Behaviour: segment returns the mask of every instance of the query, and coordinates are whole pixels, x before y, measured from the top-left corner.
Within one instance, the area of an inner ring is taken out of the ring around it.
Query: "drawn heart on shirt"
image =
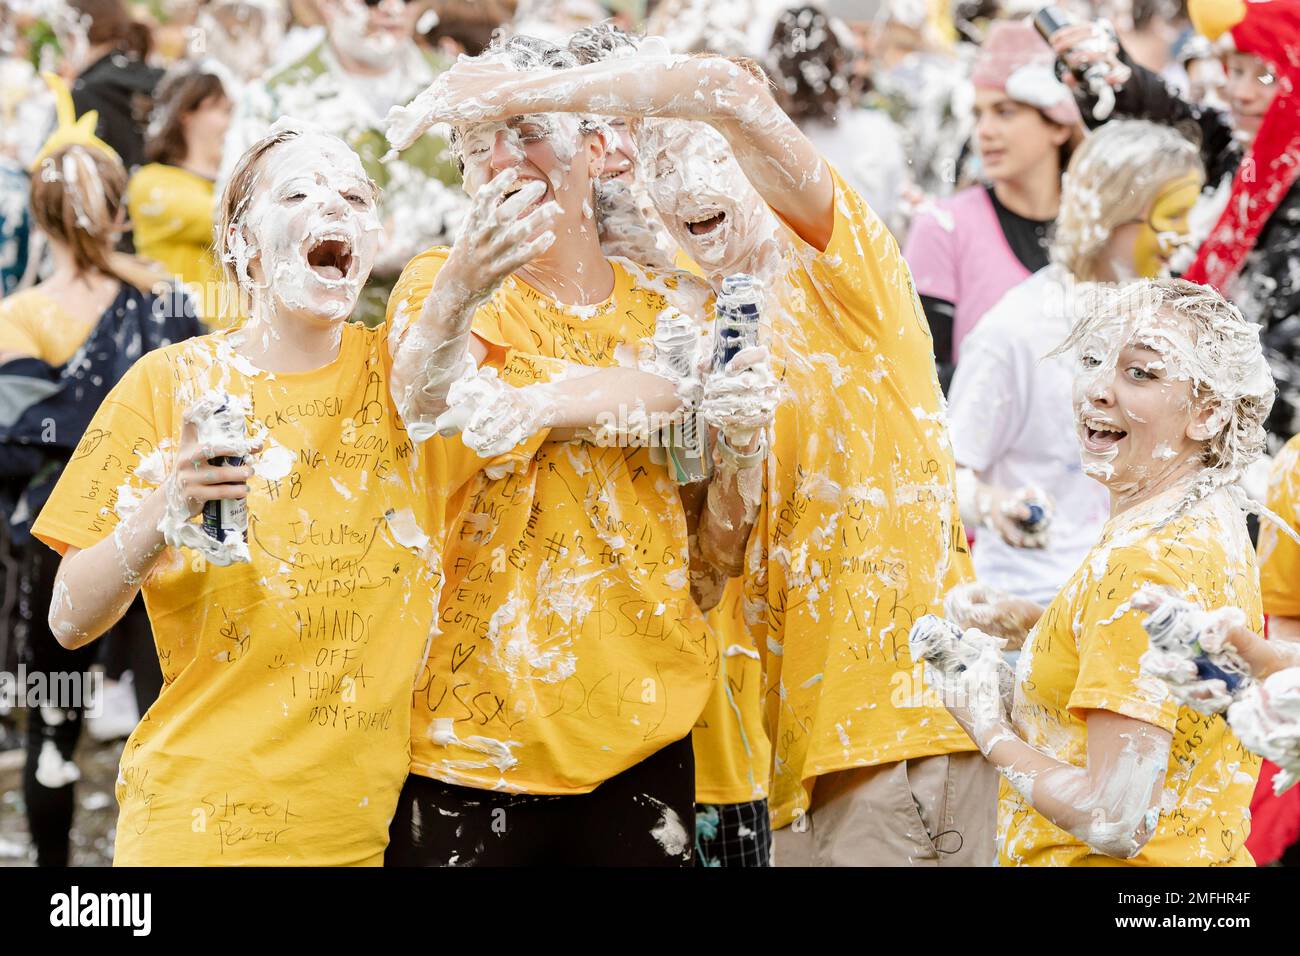
[[[477,644],[470,645],[466,650],[462,644],[458,642],[453,649],[451,660],[451,672],[455,674],[473,654],[477,647]]]
[[[1227,851],[1231,852],[1233,848],[1234,838],[1233,830],[1225,829],[1221,831],[1221,841]]]

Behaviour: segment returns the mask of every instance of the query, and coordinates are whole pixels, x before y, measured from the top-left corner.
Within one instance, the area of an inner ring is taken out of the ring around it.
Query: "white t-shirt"
[[[832,125],[816,122],[807,123],[802,130],[817,149],[840,173],[848,185],[855,189],[897,237],[901,237],[900,198],[908,179],[908,166],[900,131],[888,115],[879,110],[846,108],[840,110],[839,123]]]
[[[996,532],[979,530],[974,548],[974,567],[979,581],[1046,605],[1082,562],[1109,515],[1109,494],[1103,485],[1083,474],[1070,396],[1076,366],[1072,355],[1045,358],[1068,336],[1073,320],[1073,283],[1061,267],[1051,264],[1009,290],[985,316],[964,341],[949,397],[950,428],[957,464],[971,468],[981,481],[1011,490],[1032,484],[1049,494],[1056,505],[1046,549],[1017,549],[1006,544]]]

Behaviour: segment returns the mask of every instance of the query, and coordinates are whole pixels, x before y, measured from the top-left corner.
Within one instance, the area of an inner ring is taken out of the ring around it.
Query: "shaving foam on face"
[[[382,228],[376,211],[374,190],[356,154],[335,137],[305,131],[271,149],[262,160],[250,201],[238,211],[230,248],[237,274],[253,302],[253,321],[273,325],[276,312],[307,313],[339,321],[350,316],[372,268]],[[249,269],[256,258],[263,278],[256,283]],[[302,128],[289,119],[272,128]]]
[[[358,0],[337,0],[332,5],[333,16],[326,20],[327,29],[331,42],[346,55],[376,69],[392,64],[395,55],[399,52],[402,41],[399,34],[371,27],[369,7]]]
[[[726,274],[745,271],[759,246],[776,232],[776,223],[768,207],[742,171],[724,137],[707,124],[674,120],[645,121],[640,138],[641,159],[649,195],[660,217],[673,238],[707,273]]]
[[[1082,367],[1073,387],[1077,420],[1090,434],[1104,428],[1131,433],[1116,442],[1083,440],[1084,469],[1123,495],[1156,487],[1185,466],[1201,466],[1208,452],[1211,468],[1201,468],[1199,494],[1233,481],[1261,454],[1264,446],[1263,418],[1271,402],[1275,385],[1260,345],[1258,328],[1244,320],[1238,311],[1213,291],[1175,280],[1141,281],[1119,288],[1092,286],[1078,298],[1080,316],[1065,345],[1078,351]],[[1141,404],[1159,411],[1159,421],[1120,401],[1120,375],[1133,377],[1123,381],[1123,392],[1129,396],[1151,396],[1177,382],[1189,383],[1191,398],[1184,407],[1164,407],[1146,398]],[[1121,444],[1127,449],[1121,461]]]

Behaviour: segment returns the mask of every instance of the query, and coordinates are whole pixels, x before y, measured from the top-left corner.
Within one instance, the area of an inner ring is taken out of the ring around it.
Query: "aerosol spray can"
[[[684,420],[669,427],[664,438],[666,463],[674,480],[680,484],[689,484],[707,479],[712,473],[712,457],[708,442],[708,429],[701,423],[697,412],[691,412]],[[696,374],[698,335],[694,324],[690,318],[672,310],[665,310],[657,319],[654,343],[658,360],[675,375],[686,378]]]
[[[1223,681],[1230,693],[1234,693],[1242,683],[1245,675],[1225,670],[1212,662],[1198,639],[1195,625],[1197,616],[1195,612],[1170,602],[1162,605],[1142,623],[1154,646],[1176,653],[1190,654],[1197,668],[1197,676],[1202,680],[1216,679]]]
[[[1026,531],[1033,532],[1037,530],[1043,523],[1046,517],[1046,511],[1042,504],[1035,501],[1026,502],[1026,506],[1029,511],[1029,517],[1024,519],[1019,522]]]
[[[717,295],[715,305],[713,370],[720,371],[737,354],[747,348],[757,346],[759,339],[759,326],[762,298],[762,287],[757,279],[748,274],[738,273],[725,277]]]
[[[1058,55],[1055,70],[1058,77],[1062,77],[1066,72],[1070,73],[1098,99],[1093,111],[1094,118],[1100,120],[1108,118],[1114,107],[1115,98],[1113,89],[1106,81],[1107,67],[1099,63],[1087,68],[1072,68]],[[1040,9],[1033,17],[1034,27],[1050,46],[1051,35],[1075,22],[1063,11],[1056,6],[1047,6]]]
[[[914,661],[928,661],[941,671],[959,673],[967,669],[957,650],[963,637],[961,629],[950,621],[933,614],[926,614],[915,622],[909,633],[909,645]]]
[[[1025,519],[1017,519],[1016,523],[1028,534],[1038,534],[1046,531],[1051,522],[1051,516],[1047,502],[1035,488],[1032,493],[1021,502],[1029,513]]]
[[[207,445],[229,445],[243,442],[246,437],[244,412],[240,404],[224,393],[211,397],[215,406],[206,418],[196,422],[200,444]],[[224,541],[236,536],[247,541],[248,519],[246,501],[242,499],[220,499],[206,502],[203,507],[202,526],[205,532],[217,541]],[[244,464],[244,458],[236,456],[219,456],[208,461],[214,466],[239,466]]]

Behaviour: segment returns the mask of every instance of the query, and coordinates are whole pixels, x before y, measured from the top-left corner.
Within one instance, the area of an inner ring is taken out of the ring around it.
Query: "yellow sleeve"
[[[33,527],[33,535],[61,554],[70,546],[83,549],[93,546],[111,533],[120,520],[117,508],[124,497],[138,499],[157,487],[135,475],[142,458],[157,450],[160,436],[170,435],[172,393],[170,389],[171,376],[163,350],[151,353],[137,361],[104,400],[83,436]]]
[[[913,291],[911,276],[897,243],[885,225],[856,191],[846,184],[838,172],[827,162],[834,186],[833,231],[825,251],[819,253],[796,237],[794,241],[802,245],[810,256],[809,271],[822,294],[835,304],[834,318],[846,331],[879,339],[882,332],[893,331],[905,323],[926,326]]]
[[[1258,547],[1263,608],[1266,614],[1300,618],[1300,546],[1270,521],[1261,520]],[[1267,507],[1285,521],[1296,533],[1300,535],[1300,436],[1295,436],[1285,447],[1276,460],[1271,471]]]
[[[128,210],[141,247],[147,247],[160,242],[174,241],[209,246],[213,240],[214,207],[212,195],[181,179],[183,175],[165,166],[153,165],[140,168],[128,184]]]
[[[20,307],[21,298],[17,297],[6,302],[0,302],[0,353],[15,353],[48,361],[44,354],[39,334],[39,327],[31,310]]]
[[[1083,720],[1081,711],[1104,710],[1142,721],[1173,732],[1179,707],[1158,679],[1141,676],[1139,661],[1149,646],[1149,638],[1141,623],[1146,614],[1128,606],[1133,596],[1145,585],[1169,587],[1195,603],[1196,599],[1178,575],[1141,548],[1116,548],[1109,554],[1104,574],[1099,581],[1090,581],[1077,627],[1079,670],[1067,707]]]

